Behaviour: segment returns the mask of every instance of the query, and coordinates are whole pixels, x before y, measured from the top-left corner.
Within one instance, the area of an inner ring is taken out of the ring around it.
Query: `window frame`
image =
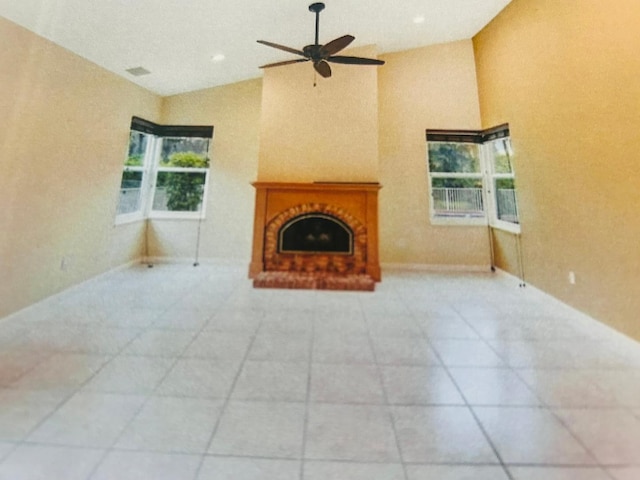
[[[428,183],[430,223],[434,225],[473,226],[480,226],[484,225],[517,234],[521,232],[519,220],[519,208],[517,200],[517,189],[515,185],[515,172],[513,162],[510,161],[511,173],[495,173],[495,166],[493,149],[493,142],[508,139],[511,152],[513,151],[508,124],[503,124],[492,128],[480,131],[474,130],[426,130],[427,147],[426,164],[428,176]],[[483,215],[455,215],[455,211],[450,215],[437,215],[435,208],[433,178],[479,178],[482,184],[481,191],[483,206]],[[467,173],[451,173],[431,172],[429,158],[429,145],[436,142],[461,144],[468,143],[478,144],[480,170],[479,174]],[[495,187],[495,181],[500,179],[510,179],[514,181],[514,194],[518,223],[506,221],[498,218],[497,191]]]
[[[209,178],[209,174],[210,166],[206,167],[169,167],[161,165],[161,155],[164,139],[186,138],[183,136],[171,135],[167,135],[157,138],[157,148],[153,163],[151,185],[151,191],[148,200],[148,207],[147,214],[148,218],[157,219],[202,219],[206,218],[206,206],[208,194]],[[195,211],[163,210],[158,210],[154,209],[154,203],[158,187],[157,187],[159,173],[205,173],[200,210]],[[207,147],[206,155],[210,162],[209,152],[211,148],[211,141],[209,141]],[[191,137],[194,138],[207,138],[205,137]]]
[[[475,144],[472,142],[457,142],[446,140],[437,140],[433,141],[429,141],[427,147],[427,165],[429,177],[430,218],[433,225],[487,225],[483,175],[482,150],[479,145],[477,146],[478,164],[479,167],[477,172],[431,172],[429,165],[429,146],[434,143],[463,144]],[[453,211],[448,215],[442,214],[438,214],[435,208],[434,186],[433,179],[469,179],[480,180],[481,184],[480,192],[482,204],[482,210],[477,212],[462,213]]]
[[[492,146],[493,142],[509,140],[509,149],[513,152],[509,134],[498,137],[489,139],[483,144],[484,149],[486,176],[485,188],[487,197],[489,204],[489,225],[494,228],[517,234],[521,233],[521,229],[519,221],[519,208],[517,194],[517,188],[514,188],[514,199],[518,221],[517,223],[503,220],[498,217],[498,205],[496,180],[505,179],[513,180],[515,185],[515,171],[513,163],[510,158],[510,173],[497,173],[495,170],[495,164]]]
[[[209,187],[211,152],[213,133],[213,126],[164,126],[133,116],[131,123],[130,132],[136,131],[148,137],[142,166],[123,166],[123,174],[128,171],[142,171],[142,176],[139,208],[134,212],[118,214],[119,202],[116,208],[115,224],[118,225],[148,219],[198,219],[203,220],[206,216],[206,208]],[[158,174],[163,172],[174,173],[204,173],[204,179],[202,197],[199,210],[195,211],[167,210],[155,210],[153,206],[157,190]],[[161,160],[163,140],[174,138],[200,138],[208,140],[205,154],[208,161],[208,167],[167,167],[160,164]]]
[[[140,196],[137,209],[132,212],[122,213],[118,213],[119,204],[121,196],[118,197],[118,203],[116,207],[116,213],[115,224],[118,225],[144,220],[147,216],[148,207],[147,202],[150,195],[152,174],[151,173],[156,146],[155,141],[155,136],[148,132],[131,129],[129,139],[129,146],[131,142],[131,132],[135,131],[146,136],[147,140],[143,157],[143,161],[141,166],[132,166],[126,165],[126,160],[122,170],[122,174],[129,172],[142,172],[140,188]],[[122,185],[119,190],[121,195]],[[122,184],[122,176],[121,178],[121,186]]]

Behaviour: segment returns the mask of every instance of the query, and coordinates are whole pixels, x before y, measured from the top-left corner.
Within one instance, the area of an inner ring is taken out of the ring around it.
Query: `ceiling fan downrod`
[[[309,6],[310,11],[315,13],[316,16],[315,21],[315,45],[319,45],[319,15],[321,11],[325,8],[325,3],[317,2],[319,3],[314,3]]]

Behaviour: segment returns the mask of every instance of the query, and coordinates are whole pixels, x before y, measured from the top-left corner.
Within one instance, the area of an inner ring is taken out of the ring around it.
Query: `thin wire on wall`
[[[148,268],[153,268],[153,263],[151,263],[149,255],[149,220],[148,217],[145,221],[144,244],[144,255],[146,263]]]
[[[195,255],[193,267],[194,265],[194,267],[199,265],[199,251],[200,247],[201,231],[201,225],[203,220],[203,216],[202,213],[201,213],[198,219],[197,233],[196,242]]]
[[[526,287],[525,275],[525,271],[523,257],[521,241],[521,237],[520,233],[515,235],[516,247],[516,251],[517,257],[520,282],[519,287]]]

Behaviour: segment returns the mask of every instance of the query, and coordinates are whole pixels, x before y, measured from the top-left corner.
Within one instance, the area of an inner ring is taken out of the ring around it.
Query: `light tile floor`
[[[0,480],[480,480],[640,480],[640,346],[529,287],[520,289],[516,280],[503,274],[439,274],[386,271],[375,292],[253,290],[244,267],[205,265],[159,265],[151,269],[141,266],[106,274],[29,308],[0,322]]]

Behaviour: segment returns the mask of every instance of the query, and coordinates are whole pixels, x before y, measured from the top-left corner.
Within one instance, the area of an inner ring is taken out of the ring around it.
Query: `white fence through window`
[[[519,223],[515,189],[497,189],[496,195],[497,197],[497,213],[498,219],[514,223]]]
[[[455,213],[462,214],[483,214],[484,210],[482,194],[482,189],[476,188],[432,188],[432,194],[434,205],[434,210],[439,214]]]

